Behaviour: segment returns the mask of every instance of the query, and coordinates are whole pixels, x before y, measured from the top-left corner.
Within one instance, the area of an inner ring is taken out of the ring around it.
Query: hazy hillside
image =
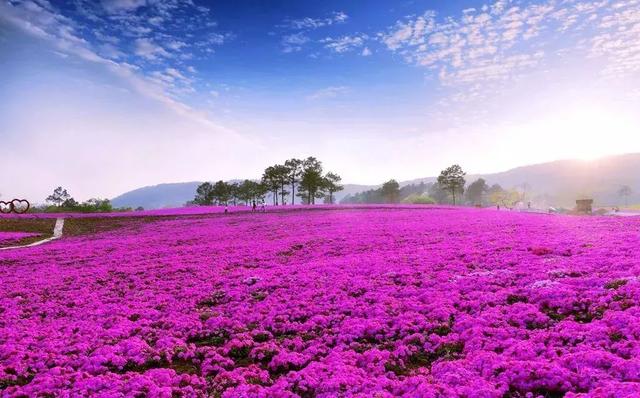
[[[640,201],[640,154],[628,154],[607,157],[591,161],[573,160],[565,160],[520,167],[500,173],[482,175],[490,183],[498,183],[506,188],[521,185],[526,182],[530,186],[533,196],[547,195],[546,201],[550,204],[556,205],[573,206],[576,198],[581,196],[593,198],[597,205],[612,205],[621,204],[625,201],[617,195],[621,185],[629,185],[635,193],[628,198],[630,203]]]
[[[194,198],[196,189],[201,182],[193,181],[195,182],[173,183],[168,183],[140,188],[124,193],[110,200],[115,207],[128,207],[135,208],[141,206],[146,209],[152,209],[183,206],[186,202]],[[335,195],[338,201],[346,195],[356,193],[374,187],[374,186],[351,184],[344,184],[344,190]],[[271,195],[267,195],[267,203],[270,203]],[[291,200],[289,195],[286,200]],[[296,198],[297,204],[300,198]]]
[[[113,205],[117,207],[130,207],[134,208],[141,206],[147,209],[152,209],[168,207],[179,207],[185,204],[189,200],[193,199],[197,187],[201,182],[195,182],[173,183],[162,184],[140,188],[127,192],[111,200]]]
[[[635,193],[628,198],[630,203],[640,202],[640,154],[628,154],[607,157],[592,161],[572,160],[563,160],[519,167],[501,173],[468,175],[466,181],[470,182],[479,177],[485,178],[489,184],[497,183],[506,188],[518,187],[525,183],[529,184],[531,196],[547,205],[564,206],[573,206],[577,196],[593,197],[598,205],[612,205],[624,203],[616,193],[622,184],[629,185]],[[193,199],[198,182],[163,184],[141,188],[122,194],[112,200],[113,205],[133,207],[142,206],[146,209],[181,206],[189,200]],[[347,195],[378,187],[379,185],[367,185],[345,184],[345,189],[335,195],[338,201]],[[412,183],[427,182],[435,182],[435,176],[400,182],[402,186]]]

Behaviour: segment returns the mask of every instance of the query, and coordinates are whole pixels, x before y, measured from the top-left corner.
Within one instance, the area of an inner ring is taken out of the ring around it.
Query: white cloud
[[[218,46],[223,44],[234,36],[230,34],[223,34],[212,32],[205,36],[204,39],[197,41],[196,45],[200,47],[205,47]]]
[[[309,37],[302,33],[297,33],[284,36],[281,41],[283,52],[288,53],[300,51],[302,50],[302,46],[310,41]]]
[[[102,0],[102,5],[106,11],[110,13],[129,12],[134,11],[142,6],[146,5],[146,0]]]
[[[289,20],[284,23],[279,27],[285,27],[298,30],[307,30],[314,29],[335,24],[345,23],[348,19],[348,15],[343,12],[334,12],[331,16],[324,18],[313,18],[307,17],[299,19]]]
[[[158,26],[162,26],[160,25],[164,22],[164,18],[160,16],[156,16],[148,19],[148,21],[151,25]]]
[[[364,56],[368,56],[372,55],[372,51],[367,47],[365,47],[362,52],[361,55]]]
[[[333,19],[335,23],[344,23],[348,19],[348,15],[343,12],[338,12],[334,13]]]
[[[302,50],[304,45],[310,42],[311,38],[307,35],[309,31],[332,25],[345,23],[348,19],[348,15],[341,11],[332,13],[329,17],[321,18],[313,18],[307,17],[299,19],[287,20],[282,24],[276,27],[290,29],[298,32],[285,35],[281,38],[282,51],[286,53],[298,52]]]
[[[170,40],[165,44],[167,48],[168,48],[175,51],[181,50],[180,49],[187,46],[187,44],[182,41],[176,40]]]
[[[337,53],[343,53],[351,51],[364,45],[365,41],[368,37],[362,34],[357,34],[352,36],[344,36],[336,38],[326,38],[320,41],[327,48]]]
[[[640,72],[640,1],[634,0],[621,0],[613,3],[611,7],[612,12],[601,17],[598,24],[599,33],[590,39],[590,56],[603,58],[608,61],[603,73],[607,77],[613,78],[625,76]]]
[[[113,45],[117,45],[120,41],[120,39],[114,36],[106,34],[100,31],[94,31],[94,36],[99,40],[103,42],[108,43]]]
[[[181,72],[174,68],[168,68],[164,71],[169,75],[172,76],[177,79],[187,80],[187,79]]]
[[[110,43],[105,43],[99,46],[99,53],[103,56],[110,59],[120,59],[124,57],[126,55],[121,51],[117,48],[117,47]]]
[[[28,1],[16,5],[0,2],[0,18],[5,20],[27,33],[51,43],[58,52],[75,56],[88,62],[104,66],[107,70],[124,80],[141,95],[159,102],[179,115],[219,132],[231,132],[208,119],[205,115],[182,102],[178,101],[166,91],[167,87],[166,83],[171,81],[166,76],[176,79],[176,72],[163,73],[164,79],[160,79],[157,75],[153,78],[148,78],[142,74],[139,67],[125,62],[117,62],[104,57],[98,54],[87,41],[77,35],[72,21],[51,9],[44,8],[33,2]],[[141,41],[137,49],[146,57],[169,54],[164,50],[150,42]],[[189,80],[185,79],[181,88],[189,90]]]
[[[425,41],[425,36],[432,32],[436,24],[435,19],[435,12],[431,11],[427,11],[423,15],[411,20],[411,19],[406,22],[398,22],[391,33],[382,35],[382,41],[386,44],[388,48],[395,51],[407,44],[412,45],[422,45]]]
[[[172,56],[164,48],[156,44],[151,40],[147,38],[142,38],[140,39],[136,39],[135,44],[134,52],[136,55],[151,61],[156,60],[160,57],[168,57]]]
[[[390,49],[394,51],[400,49],[405,42],[412,37],[413,33],[413,24],[398,24],[393,32],[384,36],[383,41],[387,46]],[[442,35],[443,39],[445,37]]]
[[[85,0],[74,0],[64,11],[65,15],[72,16],[84,34],[87,27],[94,26],[93,36],[84,36],[118,47],[119,51],[130,56],[126,58],[131,62],[157,61],[162,58],[166,61],[170,52],[173,64],[178,65],[181,60],[206,58],[214,51],[214,47],[225,43],[233,38],[233,33],[216,31],[217,22],[213,20],[208,8],[198,6],[189,0],[168,0],[164,1],[152,0],[105,0],[101,1]],[[136,61],[135,56],[140,57]]]
[[[575,50],[576,42],[587,40],[590,56],[605,58],[608,62],[604,73],[608,75],[629,74],[640,70],[640,0],[587,1],[575,0],[558,1],[550,0],[532,4],[499,0],[486,7],[464,10],[459,18],[438,18],[434,11],[427,11],[422,15],[398,21],[391,29],[378,35],[381,42],[390,50],[402,56],[407,62],[436,71],[441,82],[446,85],[483,85],[513,79],[546,63],[547,54],[564,52],[564,49],[552,48],[545,52],[545,48],[550,42]],[[536,40],[544,30],[546,37]]]
[[[398,22],[394,28],[381,36],[381,40],[390,50],[400,53],[408,62],[439,70],[438,75],[444,84],[472,83],[507,79],[519,71],[536,65],[542,58],[539,53],[532,57],[530,49],[513,50],[515,42],[533,37],[547,14],[551,11],[550,7],[535,5],[524,7],[507,7],[508,3],[499,1],[493,4],[489,14],[486,10],[466,9],[458,20],[449,18],[438,22],[435,12],[429,11],[421,16]]]

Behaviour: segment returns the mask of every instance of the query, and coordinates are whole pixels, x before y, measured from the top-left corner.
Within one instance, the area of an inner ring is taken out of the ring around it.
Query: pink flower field
[[[22,239],[38,236],[39,235],[35,233],[23,232],[8,232],[0,231],[0,244],[4,244],[13,242],[18,241]]]
[[[300,211],[258,213],[194,214],[188,217],[131,218],[129,223],[116,229],[66,237],[37,247],[0,251],[0,392],[1,396],[219,397],[640,397],[640,219],[624,218],[555,216],[486,210],[420,207],[352,208],[329,211]]]

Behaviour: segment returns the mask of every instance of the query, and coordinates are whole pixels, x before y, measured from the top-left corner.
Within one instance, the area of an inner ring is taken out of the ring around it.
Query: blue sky
[[[378,183],[388,178],[407,179],[432,175],[455,161],[471,172],[494,172],[524,164],[564,158],[589,158],[616,153],[639,151],[640,59],[640,0],[445,1],[238,1],[228,2],[136,0],[70,1],[0,0],[0,165],[6,169],[21,169],[20,178],[11,173],[0,176],[0,193],[7,196],[28,196],[40,202],[53,187],[64,184],[77,198],[108,197],[139,186],[164,182],[259,177],[262,168],[287,158],[316,155],[349,183]]]

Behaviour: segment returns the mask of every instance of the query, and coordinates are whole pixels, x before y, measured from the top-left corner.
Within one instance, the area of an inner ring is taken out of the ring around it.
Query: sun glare
[[[594,106],[577,110],[558,120],[556,124],[557,128],[550,131],[555,137],[566,136],[569,141],[565,143],[567,150],[573,157],[585,160],[589,160],[615,153],[625,152],[625,147],[638,138],[633,135],[634,126],[637,132],[637,126],[626,114]]]
[[[640,123],[637,118],[622,110],[617,110],[610,106],[580,104],[579,106],[567,108],[560,107],[529,122],[511,128],[514,137],[520,145],[527,145],[531,151],[547,154],[549,158],[562,159],[572,158],[586,160],[591,160],[608,155],[628,152],[629,148],[636,147],[640,138],[635,134],[640,128]]]

